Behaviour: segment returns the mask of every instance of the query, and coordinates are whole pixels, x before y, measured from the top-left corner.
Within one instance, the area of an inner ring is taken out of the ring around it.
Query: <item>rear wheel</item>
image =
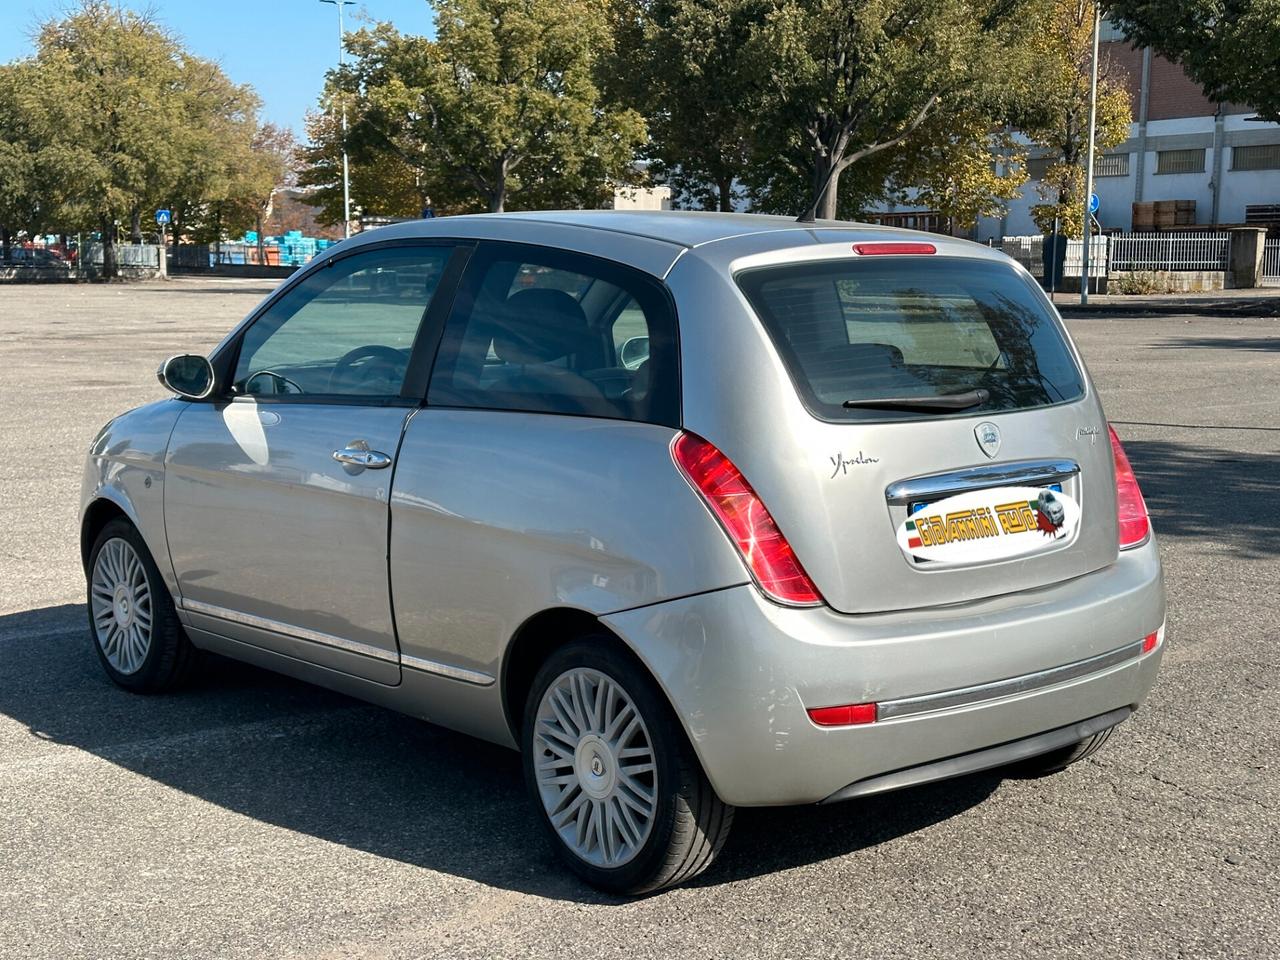
[[[1115,727],[1110,727],[1076,743],[1039,756],[1031,757],[1014,765],[1011,769],[1015,775],[1027,778],[1032,778],[1050,775],[1064,770],[1069,766],[1086,758],[1101,748],[1111,735]]]
[[[525,772],[530,792],[554,846],[570,868],[594,886],[617,894],[644,894],[687,880],[708,867],[728,836],[734,809],[718,799],[669,707],[644,669],[608,635],[591,635],[555,651],[536,676],[526,704],[522,738]]]
[[[90,630],[102,667],[113,681],[128,690],[145,693],[161,692],[179,686],[189,673],[196,654],[177,617],[173,601],[140,533],[125,519],[111,520],[99,533],[90,552],[88,570],[88,610]]]

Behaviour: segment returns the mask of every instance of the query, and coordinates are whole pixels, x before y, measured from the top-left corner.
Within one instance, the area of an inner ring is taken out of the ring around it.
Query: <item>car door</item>
[[[399,683],[399,655],[388,584],[388,501],[402,431],[420,402],[422,377],[412,372],[429,363],[435,339],[426,335],[432,305],[449,294],[453,246],[417,244],[360,248],[313,271],[265,307],[215,361],[227,372],[225,393],[211,402],[190,403],[176,424],[167,455],[165,518],[181,607],[191,627],[384,684]]]

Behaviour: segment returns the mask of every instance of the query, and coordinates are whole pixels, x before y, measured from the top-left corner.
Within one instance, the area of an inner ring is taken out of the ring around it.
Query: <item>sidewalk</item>
[[[1280,287],[1253,289],[1233,289],[1202,293],[1184,293],[1149,295],[1090,294],[1086,305],[1081,305],[1079,294],[1057,293],[1053,299],[1061,314],[1068,317],[1115,316],[1191,315],[1229,317],[1280,317]]]

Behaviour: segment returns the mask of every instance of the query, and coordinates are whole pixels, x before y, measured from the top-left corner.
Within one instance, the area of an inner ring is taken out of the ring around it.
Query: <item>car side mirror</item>
[[[157,378],[165,388],[182,397],[196,400],[205,399],[213,393],[215,385],[215,376],[212,366],[206,357],[197,355],[180,355],[171,357],[162,363],[157,372]]]

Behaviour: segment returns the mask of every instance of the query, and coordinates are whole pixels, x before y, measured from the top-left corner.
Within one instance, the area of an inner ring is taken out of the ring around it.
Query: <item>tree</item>
[[[910,199],[915,203],[936,211],[957,228],[972,229],[981,217],[999,216],[1007,202],[1018,197],[1024,182],[1025,149],[1007,128],[994,128],[990,118],[977,111],[964,115],[935,114],[898,154],[892,184],[911,186]]]
[[[355,62],[335,78],[337,91],[346,93],[352,117],[349,146],[352,157],[390,153],[421,174],[422,187],[446,205],[502,211],[509,202],[517,206],[595,204],[606,195],[606,180],[631,178],[636,148],[644,139],[644,122],[634,110],[613,108],[603,101],[596,78],[612,40],[604,0],[441,0],[435,5],[437,39],[401,35],[388,23],[364,29],[346,38]]]
[[[152,17],[102,0],[82,0],[79,6],[39,27],[34,56],[0,68],[0,139],[16,173],[0,189],[7,228],[70,231],[96,228],[103,242],[105,277],[117,274],[115,247],[120,226],[127,224],[140,240],[144,213],[157,206],[171,206],[179,218],[175,239],[185,224],[214,225],[247,199],[263,195],[263,180],[274,176],[268,164],[255,161],[258,99],[250,88],[232,83],[215,64],[193,56]]]
[[[1137,45],[1149,47],[1180,64],[1195,81],[1201,84],[1209,100],[1250,104],[1265,120],[1280,123],[1280,0],[1107,0],[1105,7],[1109,18]]]
[[[1023,128],[1032,141],[1048,151],[1052,161],[1037,188],[1045,202],[1032,207],[1032,217],[1043,232],[1052,232],[1056,221],[1061,232],[1076,238],[1084,235],[1083,203],[1086,175],[1093,32],[1096,8],[1094,0],[1052,0],[1051,15],[1033,38],[1031,45],[1039,71],[1035,82],[1041,93]],[[1111,73],[1107,64],[1100,64],[1097,97],[1095,149],[1098,153],[1116,146],[1126,139],[1131,121],[1129,94],[1121,79]]]
[[[768,67],[767,98],[756,120],[765,134],[758,145],[754,192],[771,205],[792,190],[778,189],[798,173],[808,181],[802,219],[837,215],[841,174],[855,164],[868,165],[876,176],[862,176],[864,196],[875,195],[890,165],[882,156],[878,165],[866,162],[906,144],[935,114],[976,111],[993,117],[986,106],[1002,101],[1001,86],[1009,82],[1005,50],[1020,44],[1029,27],[1024,15],[1032,0],[868,0],[859,4],[841,0],[777,0],[743,53]]]
[[[756,110],[767,71],[742,53],[772,5],[772,0],[626,0],[618,5],[615,32],[618,48],[610,90],[645,115],[651,140],[649,150],[654,174],[669,184],[678,199],[697,208],[733,211],[736,182],[746,174],[757,126]]]
[[[410,165],[397,153],[385,147],[379,134],[371,143],[351,145],[356,152],[349,167],[351,204],[367,215],[413,218],[420,214],[428,195],[421,182],[421,170]],[[343,223],[344,203],[341,161],[342,146],[340,124],[334,108],[320,112],[309,112],[306,118],[307,145],[298,150],[298,186],[312,188],[307,201],[318,209],[317,216],[320,222],[331,225]]]

